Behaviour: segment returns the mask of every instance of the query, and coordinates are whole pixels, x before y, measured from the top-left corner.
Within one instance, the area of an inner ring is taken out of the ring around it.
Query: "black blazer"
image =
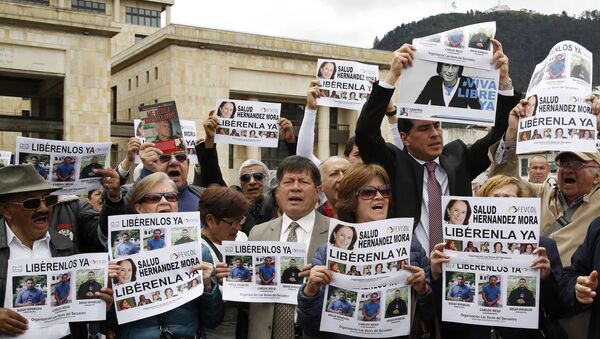
[[[473,90],[476,92],[477,88],[472,79],[472,78],[461,76],[458,80],[458,87],[451,100],[448,106],[449,107],[481,109],[481,105],[478,98],[471,98],[470,96]],[[419,104],[428,104],[440,106],[445,106],[442,87],[443,80],[441,76],[436,75],[430,78],[414,103]]]
[[[381,135],[380,126],[386,111],[386,107],[394,91],[380,86],[377,82],[373,88],[370,98],[365,104],[357,121],[356,134],[356,143],[360,151],[360,155],[365,163],[377,163],[383,166],[390,176],[392,189],[392,197],[390,207],[390,217],[414,217],[416,226],[421,218],[421,211],[423,184],[424,166],[420,165],[405,149],[401,150],[390,143],[386,143]],[[478,140],[470,147],[460,140],[453,141],[445,145],[439,158],[441,165],[448,174],[449,193],[453,195],[472,196],[471,181],[490,166],[490,162],[487,156],[488,148],[500,139],[508,126],[508,115],[511,109],[519,102],[520,94],[511,97],[499,96],[496,114],[495,125],[486,136]]]

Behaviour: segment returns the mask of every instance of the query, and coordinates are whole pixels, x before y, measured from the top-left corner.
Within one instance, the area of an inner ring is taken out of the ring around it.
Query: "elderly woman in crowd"
[[[380,165],[355,164],[349,168],[339,184],[338,191],[338,199],[336,206],[337,215],[340,220],[348,222],[359,223],[387,219],[391,196],[389,175]],[[300,288],[298,296],[298,320],[303,330],[305,335],[318,336],[325,335],[319,331],[325,285],[332,281],[332,274],[325,266],[327,244],[323,244],[317,250],[313,261],[313,265],[306,283]],[[411,246],[411,265],[407,265],[403,268],[412,272],[406,283],[412,286],[417,295],[417,311],[425,309],[425,305],[432,302],[426,296],[431,296],[430,288],[425,277],[429,274],[429,264],[425,251],[414,237]],[[337,333],[328,333],[328,338],[352,338],[349,336]],[[413,331],[417,331],[417,326],[412,326]]]
[[[557,279],[563,270],[556,244],[553,240],[542,236],[540,240],[540,247],[533,253],[538,255],[532,259],[531,267],[540,270],[540,313],[539,320],[541,329],[543,329],[542,322],[546,314],[554,323],[558,323],[557,319],[561,312],[562,306],[557,297],[559,293]],[[491,338],[493,333],[502,338],[537,339],[541,331],[537,329],[525,329],[502,327],[492,327],[442,322],[442,329],[443,337],[468,339],[483,338]],[[527,190],[518,179],[502,175],[496,175],[485,182],[477,192],[476,196],[483,197],[503,197],[508,198],[527,197]],[[438,243],[430,254],[431,262],[431,277],[435,295],[440,295],[443,286],[441,282],[442,264],[451,260],[443,251],[446,243]],[[441,299],[435,298],[438,315],[441,311]]]
[[[200,198],[199,208],[202,222],[202,245],[203,259],[213,264],[226,265],[221,241],[247,241],[247,236],[241,230],[241,226],[244,222],[249,208],[249,203],[242,193],[227,187],[212,185],[203,192]],[[225,312],[223,320],[219,326],[213,329],[206,329],[206,338],[236,338],[247,329],[248,303],[225,302]]]
[[[116,338],[159,338],[168,331],[175,337],[193,337],[202,334],[205,327],[214,327],[219,324],[223,316],[223,303],[221,293],[215,282],[210,278],[214,267],[209,263],[204,262],[193,266],[191,270],[202,270],[202,277],[204,285],[204,294],[197,298],[179,307],[161,314],[116,326]],[[131,201],[137,213],[169,213],[178,212],[178,193],[176,185],[165,173],[159,172],[147,176],[138,182],[134,187]],[[115,172],[110,175],[111,180],[106,180],[107,176],[102,180],[109,197],[120,196],[120,190],[118,176]],[[122,198],[117,201],[108,199],[108,203],[104,206],[101,216],[101,227],[106,230],[108,217],[114,210],[111,206],[117,207],[124,202]],[[121,267],[112,261],[109,265],[109,276],[118,279],[121,274]]]

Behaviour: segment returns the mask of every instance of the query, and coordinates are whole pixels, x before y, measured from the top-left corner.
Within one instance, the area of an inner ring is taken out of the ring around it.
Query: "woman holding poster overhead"
[[[542,336],[539,330],[546,330],[545,323],[550,322],[558,326],[558,317],[562,312],[563,306],[558,299],[558,285],[556,280],[562,272],[562,266],[556,244],[553,240],[542,236],[540,240],[540,247],[532,254],[538,254],[532,260],[531,268],[540,269],[540,290],[539,329],[527,329],[503,327],[492,327],[446,322],[442,322],[441,330],[444,338],[489,338],[496,337],[505,338],[536,339]],[[478,191],[476,195],[480,197],[502,197],[506,198],[527,197],[527,190],[518,179],[502,175],[496,175],[486,181]],[[445,243],[438,243],[431,253],[431,275],[434,294],[440,295],[442,287],[442,264],[449,261],[449,256],[444,253]],[[435,304],[439,317],[441,312],[441,307],[438,300],[434,299],[437,303]]]
[[[223,303],[221,293],[215,282],[210,278],[214,267],[209,263],[204,262],[193,266],[190,270],[202,270],[202,275],[204,286],[204,294],[197,298],[179,307],[161,314],[116,326],[116,338],[163,338],[168,331],[173,338],[184,337],[194,337],[202,333],[204,326],[211,327],[217,326],[223,316]],[[158,172],[147,176],[138,182],[134,187],[131,201],[137,213],[173,213],[178,212],[178,197],[176,184],[164,173]],[[133,281],[131,276],[136,269],[132,267],[132,274],[122,274],[120,266],[112,261],[109,265],[109,276],[117,279],[121,276],[129,276],[121,278],[124,284],[126,280]],[[108,203],[102,211],[101,224],[106,222],[112,210]],[[118,188],[118,180],[111,179],[105,187],[109,192]],[[114,204],[123,204],[123,198],[118,202],[110,202]]]
[[[338,200],[336,204],[336,208],[338,219],[348,222],[361,223],[387,219],[391,195],[389,176],[381,166],[373,164],[355,164],[348,169],[344,177],[340,180],[338,190]],[[317,250],[313,259],[313,265],[306,283],[300,288],[298,296],[298,322],[302,328],[305,336],[322,336],[323,334],[319,331],[325,286],[331,282],[333,276],[325,265],[326,258],[327,244],[323,244]],[[425,310],[431,309],[430,290],[429,284],[425,278],[429,271],[429,264],[425,251],[414,237],[410,249],[411,264],[402,267],[412,273],[407,280],[407,284],[411,285],[417,296],[416,301],[417,305],[416,312],[425,320]],[[415,326],[418,317],[413,316],[413,325],[410,330],[416,334],[419,330],[419,326]],[[351,338],[353,337],[338,334],[335,338]]]
[[[481,109],[476,85],[473,79],[463,75],[464,66],[450,64],[438,62],[436,69],[437,75],[430,78],[416,100],[415,104],[428,104],[440,106],[463,108]]]

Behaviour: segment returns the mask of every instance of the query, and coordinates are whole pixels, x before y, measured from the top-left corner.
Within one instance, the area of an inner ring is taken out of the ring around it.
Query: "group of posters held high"
[[[358,224],[348,223],[333,219],[330,223],[327,247],[327,266],[335,276],[330,285],[326,286],[321,317],[321,331],[344,333],[364,337],[398,336],[408,334],[411,322],[410,313],[412,299],[410,286],[406,286],[405,282],[410,273],[402,268],[409,263],[413,223],[413,218],[397,218]]]
[[[569,41],[563,41],[556,44],[545,59],[535,67],[526,96],[528,103],[526,107],[526,117],[520,119],[519,123],[517,145],[517,153],[543,152],[548,150],[590,152],[596,151],[596,140],[597,120],[595,116],[591,114],[591,103],[585,99],[591,92],[592,66],[593,57],[591,52],[575,42]]]
[[[479,198],[443,196],[444,216],[443,232],[446,245],[445,251],[450,257],[450,262],[443,265],[442,279],[442,320],[479,325],[514,327],[521,328],[537,328],[538,324],[540,283],[540,272],[531,268],[532,262],[538,256],[534,252],[539,242],[540,198]]]
[[[180,306],[203,294],[202,272],[191,270],[192,266],[202,262],[200,241],[200,216],[198,212],[184,212],[180,213],[164,213],[109,216],[109,256],[120,266],[119,277],[112,283],[118,323],[125,323],[163,313]]]
[[[111,142],[93,143],[81,143],[40,139],[21,137],[17,137],[17,146],[15,160],[18,164],[32,164],[36,170],[49,184],[63,188],[58,192],[52,193],[61,195],[76,194],[86,194],[91,190],[101,188],[100,177],[93,170],[110,167],[110,154]]]

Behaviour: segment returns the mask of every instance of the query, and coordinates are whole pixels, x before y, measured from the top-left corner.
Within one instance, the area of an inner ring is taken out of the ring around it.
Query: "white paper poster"
[[[350,61],[326,59],[318,59],[316,75],[321,89],[321,96],[317,100],[317,105],[322,106],[335,107],[354,110],[360,110],[370,95],[372,88],[372,83],[378,79],[379,70],[377,65],[371,65]]]
[[[215,112],[219,122],[215,136],[215,143],[221,143],[251,146],[269,147],[273,148],[278,147],[279,131],[279,121],[281,109],[281,104],[255,101],[234,100],[226,99],[217,99]]]

